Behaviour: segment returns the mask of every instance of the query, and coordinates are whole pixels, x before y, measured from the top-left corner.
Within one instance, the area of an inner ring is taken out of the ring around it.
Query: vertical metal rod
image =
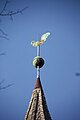
[[[38,65],[37,68],[37,78],[40,78],[40,69]]]
[[[41,77],[40,76],[40,69],[38,65],[37,67],[37,78]],[[40,46],[37,46],[37,56],[40,56]]]
[[[37,46],[37,56],[40,56],[40,46]]]

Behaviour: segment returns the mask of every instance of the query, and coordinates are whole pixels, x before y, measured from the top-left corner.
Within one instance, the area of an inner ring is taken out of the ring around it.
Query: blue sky
[[[36,48],[32,47],[30,43],[33,40],[37,41],[41,36],[43,33],[50,32],[51,34],[47,40],[44,45],[41,46],[41,55],[44,59],[45,60],[45,64],[43,68],[41,70],[41,80],[42,84],[49,110],[53,119],[56,120],[80,120],[80,77],[75,76],[75,72],[80,72],[80,2],[77,0],[63,0],[11,0],[11,1],[8,5],[8,10],[10,9],[15,10],[28,6],[28,8],[24,11],[22,15],[20,14],[17,15],[13,17],[13,21],[10,20],[10,17],[0,17],[0,28],[2,28],[8,35],[9,40],[1,39],[0,37],[0,52],[6,52],[6,56],[0,56],[0,81],[4,79],[5,81],[2,86],[8,85],[6,84],[14,83],[14,85],[4,90],[0,90],[0,120],[23,120],[29,103],[36,80],[36,70],[32,65],[32,61],[33,59],[36,55]],[[3,2],[4,4],[5,0],[0,0],[0,10],[3,6]]]

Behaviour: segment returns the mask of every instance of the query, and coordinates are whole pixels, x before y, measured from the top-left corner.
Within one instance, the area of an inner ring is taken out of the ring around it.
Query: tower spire
[[[52,120],[48,109],[44,93],[42,87],[40,79],[40,69],[44,64],[44,60],[40,55],[40,45],[44,43],[46,40],[46,39],[50,34],[48,31],[47,33],[42,35],[41,40],[40,40],[36,42],[33,41],[31,42],[32,46],[37,47],[37,55],[33,60],[33,65],[37,70],[37,78],[36,83],[34,89],[32,93],[32,96],[29,104],[28,109],[25,116],[25,120]]]

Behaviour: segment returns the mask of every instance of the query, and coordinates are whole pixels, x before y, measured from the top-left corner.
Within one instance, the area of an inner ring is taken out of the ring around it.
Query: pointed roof
[[[25,120],[51,120],[51,117],[49,112],[48,109],[46,101],[42,87],[39,76],[36,81],[36,83],[34,89],[32,93],[31,99],[29,104],[28,109],[25,116]]]
[[[38,88],[42,88],[41,82],[39,76],[36,81],[36,83],[34,89]]]

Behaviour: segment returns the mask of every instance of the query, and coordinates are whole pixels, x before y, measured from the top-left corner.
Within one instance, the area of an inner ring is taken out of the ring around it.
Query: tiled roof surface
[[[44,97],[44,92],[43,92],[40,80],[40,78],[37,78],[36,84],[34,89],[32,93],[32,95],[28,108],[27,112],[25,116],[25,120],[51,120],[51,117],[49,112],[48,109],[46,102],[45,95]]]

